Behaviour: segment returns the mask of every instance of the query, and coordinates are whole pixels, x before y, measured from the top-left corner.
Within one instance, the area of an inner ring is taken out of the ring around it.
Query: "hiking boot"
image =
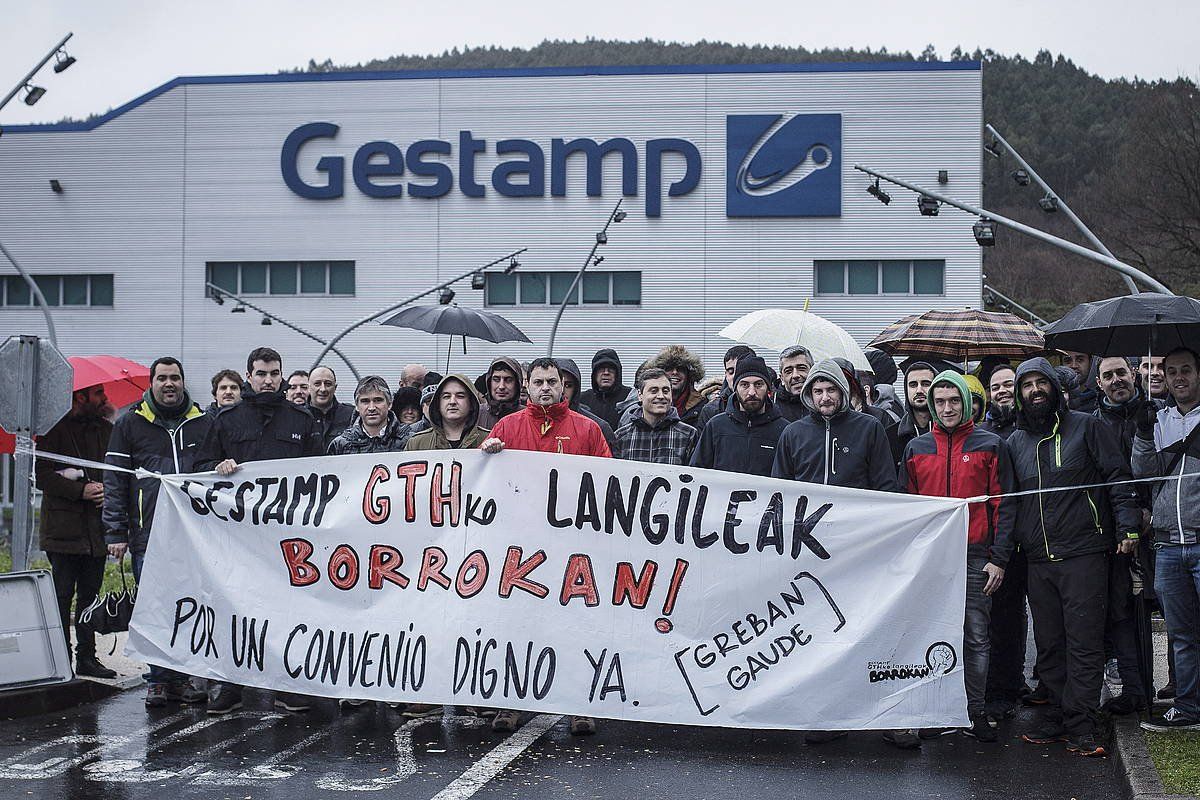
[[[1156,698],[1160,700],[1170,700],[1176,698],[1176,687],[1174,683],[1168,683],[1156,692]]]
[[[1067,741],[1066,731],[1059,722],[1044,722],[1032,728],[1021,735],[1022,740],[1031,744],[1043,745]]]
[[[1102,710],[1114,716],[1122,716],[1138,712],[1145,709],[1145,699],[1130,690],[1108,701],[1102,706]]]
[[[1093,734],[1090,733],[1079,736],[1073,736],[1068,740],[1067,749],[1069,751],[1087,757],[1103,757],[1107,755],[1105,747],[1101,744],[1097,742]]]
[[[974,738],[981,742],[990,743],[997,741],[997,733],[989,723],[988,717],[984,712],[971,716],[971,726],[961,729],[963,734]]]
[[[240,689],[236,687],[222,684],[218,686],[210,696],[207,709],[208,715],[223,715],[243,707],[242,695]]]
[[[1162,733],[1177,731],[1200,731],[1200,719],[1186,716],[1173,706],[1160,716],[1156,716],[1147,721],[1141,722],[1140,727],[1145,730]]]
[[[511,733],[516,731],[520,724],[520,712],[513,710],[504,709],[497,712],[492,722],[492,731],[499,732]]]
[[[1023,705],[1030,706],[1046,705],[1051,702],[1051,698],[1049,690],[1045,684],[1039,683],[1038,687],[1020,699]]]
[[[943,728],[923,728],[918,731],[918,737],[922,740],[930,740],[957,732],[958,728],[948,727]]]
[[[105,679],[113,679],[118,675],[115,671],[105,666],[97,660],[93,654],[89,656],[77,656],[76,663],[75,672],[77,676],[82,676]]]
[[[847,731],[815,730],[803,733],[806,744],[813,745],[824,744],[849,735]]]
[[[184,680],[176,687],[179,701],[185,704],[194,705],[203,704],[208,701],[208,691],[194,686],[190,680]]]
[[[367,705],[371,701],[363,699],[359,699],[343,698],[338,701],[339,708],[344,709],[353,709],[360,708]]]
[[[444,710],[442,705],[411,703],[406,706],[402,713],[404,717],[413,718],[422,718],[438,716],[442,716]]]
[[[900,749],[909,750],[919,749],[921,746],[921,740],[915,730],[911,729],[904,730],[889,730],[883,732],[882,737],[884,741]]]
[[[158,708],[165,707],[168,702],[167,686],[164,683],[148,684],[144,703],[146,708]]]
[[[569,726],[569,731],[571,735],[575,736],[594,735],[597,731],[597,725],[594,717],[582,716],[571,716]]]
[[[308,712],[312,708],[310,698],[305,696],[292,693],[278,692],[275,697],[273,705],[277,708],[281,708],[296,713]]]

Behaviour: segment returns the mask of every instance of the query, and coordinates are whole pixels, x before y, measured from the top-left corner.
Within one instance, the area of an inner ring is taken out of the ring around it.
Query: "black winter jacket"
[[[629,396],[631,388],[622,383],[622,364],[615,350],[606,348],[596,352],[592,360],[591,389],[582,392],[579,397],[580,403],[590,409],[593,414],[606,422],[611,430],[619,427],[620,413],[617,406]],[[610,389],[602,390],[596,385],[595,376],[597,369],[606,366],[613,367],[617,374],[615,383]]]
[[[288,402],[282,392],[255,393],[244,389],[241,402],[223,409],[219,412],[200,447],[194,467],[198,471],[210,470],[226,458],[240,463],[255,461],[324,455],[321,426],[307,409]]]
[[[1018,397],[1018,427],[1007,440],[1016,479],[1015,491],[1079,486],[1129,480],[1130,463],[1123,459],[1118,441],[1098,418],[1063,408],[1061,387],[1054,369],[1046,359],[1038,357],[1023,362],[1016,370],[1016,385],[1029,373],[1041,373],[1051,383],[1050,400],[1053,409],[1048,428],[1038,430]],[[1141,526],[1141,515],[1134,489],[1127,483],[1107,487],[1041,493],[1015,498],[1018,504],[1015,534],[1030,561],[1058,561],[1075,556],[1116,550],[1116,534],[1137,533]]]
[[[787,391],[782,385],[778,385],[775,390],[775,399],[776,405],[783,417],[790,422],[798,420],[810,413],[803,401],[803,395],[794,395]]]
[[[850,388],[844,372],[833,361],[822,361],[812,368],[801,395],[809,413],[788,425],[779,441],[776,459],[771,472],[772,477],[844,487],[897,492],[899,488],[887,434],[878,420],[867,414],[850,410]],[[832,381],[842,389],[842,407],[830,418],[823,417],[811,403],[810,386],[816,380]]]
[[[355,421],[356,411],[352,405],[338,402],[335,398],[329,409],[324,411],[310,403],[306,407],[318,424],[322,440],[322,453],[327,452],[329,445]]]
[[[775,456],[777,442],[787,423],[771,400],[767,398],[763,411],[751,417],[738,407],[715,416],[705,426],[691,458],[690,466],[765,476],[770,475]]]
[[[597,424],[611,451],[616,446],[617,441],[614,429],[607,421],[582,401],[582,394],[577,392],[569,405],[570,409],[588,418]],[[557,359],[560,369],[565,369],[573,373],[577,385],[581,385],[581,374],[577,364],[572,359],[561,358]]]
[[[351,425],[331,442],[327,450],[327,455],[339,455],[402,451],[413,434],[411,426],[399,422],[395,415],[389,412],[388,420],[379,436],[372,437],[364,431],[361,417],[355,419]]]
[[[82,498],[86,482],[103,482],[103,476],[93,469],[83,469],[84,478],[74,480],[59,473],[79,469],[38,457],[35,462],[36,485],[43,493],[40,517],[40,548],[47,552],[105,557],[107,553],[101,521],[101,508],[91,501]],[[38,438],[37,447],[47,452],[103,463],[113,425],[104,418],[80,416],[68,413],[47,434]]]
[[[144,398],[124,413],[115,423],[105,458],[106,463],[125,468],[141,468],[161,474],[193,473],[200,447],[215,419],[193,404],[179,420],[166,420],[156,414],[151,405]],[[126,543],[133,554],[143,555],[146,550],[160,485],[158,478],[136,476],[125,472],[105,471],[105,496],[102,515],[106,543],[111,544]]]

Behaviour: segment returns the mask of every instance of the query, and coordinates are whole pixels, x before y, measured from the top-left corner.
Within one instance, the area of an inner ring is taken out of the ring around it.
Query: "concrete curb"
[[[24,717],[63,710],[109,697],[123,690],[112,682],[103,682],[77,678],[66,682],[23,689],[11,690],[0,693],[0,719],[7,719]]]
[[[1113,739],[1115,755],[1114,763],[1125,791],[1125,796],[1130,800],[1197,800],[1191,795],[1166,794],[1160,777],[1149,754],[1138,716],[1130,715],[1114,719]]]

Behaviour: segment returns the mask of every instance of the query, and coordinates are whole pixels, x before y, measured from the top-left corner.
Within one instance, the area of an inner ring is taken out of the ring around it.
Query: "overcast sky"
[[[919,52],[931,42],[943,56],[957,45],[1031,57],[1040,49],[1063,54],[1088,71],[1107,77],[1175,78],[1200,76],[1200,2],[1196,0],[1152,0],[1131,5],[1127,0],[994,0],[982,4],[944,0],[843,0],[816,4],[799,0],[657,2],[618,0],[581,4],[544,0],[510,3],[470,0],[437,3],[353,0],[102,0],[39,0],[35,2],[5,2],[0,37],[0,92],[6,93],[66,32],[75,32],[68,49],[80,62],[58,76],[47,65],[34,81],[49,91],[35,108],[24,105],[21,93],[0,112],[0,124],[43,122],[107,111],[177,76],[268,73],[330,58],[339,65],[395,55],[439,53],[456,46],[532,46],[546,39],[658,39],[691,43],[702,39],[821,48],[837,46]]]

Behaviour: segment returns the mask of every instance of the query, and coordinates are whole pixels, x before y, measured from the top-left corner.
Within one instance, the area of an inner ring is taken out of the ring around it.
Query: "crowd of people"
[[[329,366],[284,375],[281,354],[264,346],[248,354],[245,375],[228,368],[211,377],[211,404],[204,410],[186,390],[183,364],[168,356],[154,361],[146,394],[112,423],[102,386],[74,393],[72,412],[38,444],[44,450],[163,474],[212,470],[227,476],[249,461],[405,450],[520,449],[708,468],[842,487],[988,500],[970,504],[963,658],[970,725],[960,733],[994,743],[998,725],[1023,703],[1041,710],[1022,738],[1033,745],[1059,743],[1084,756],[1105,755],[1102,715],[1145,712],[1145,669],[1139,654],[1134,583],[1162,610],[1171,639],[1170,675],[1158,698],[1175,700],[1167,712],[1142,724],[1155,731],[1200,730],[1200,460],[1191,454],[1200,418],[1200,355],[1188,348],[1141,360],[1065,352],[1058,367],[1038,356],[1016,364],[991,356],[970,370],[933,359],[910,358],[900,364],[880,351],[868,351],[870,371],[839,358],[816,361],[803,346],[787,348],[772,365],[743,344],[725,352],[723,376],[706,381],[702,360],[683,346],[671,344],[637,367],[630,387],[617,352],[603,348],[592,357],[586,383],[580,367],[568,358],[495,359],[481,376],[439,375],[418,364],[405,365],[396,387],[379,375],[357,381],[350,404],[339,400],[337,376]],[[66,632],[72,598],[85,608],[99,591],[106,556],[132,555],[134,578],[140,578],[158,487],[157,480],[121,471],[90,472],[37,460],[37,481],[44,494],[40,541],[51,562]],[[242,705],[242,687],[210,681],[206,691],[175,671],[151,664],[145,703],[153,709],[173,702],[206,703],[209,714],[226,714]],[[94,633],[76,624],[76,673],[104,677],[114,674],[96,659]],[[887,730],[883,740],[902,749],[959,729]],[[511,709],[473,709],[500,731],[516,730],[522,715]],[[1035,687],[1027,684],[1025,673],[1029,614],[1036,645]],[[297,713],[309,709],[312,698],[278,692],[274,704]],[[1117,673],[1123,690],[1100,707],[1106,668]],[[406,717],[439,715],[440,705],[395,704]],[[816,746],[844,735],[842,731],[807,731],[805,740]],[[593,733],[596,720],[573,716],[571,733]],[[367,701],[342,700],[348,710]]]

